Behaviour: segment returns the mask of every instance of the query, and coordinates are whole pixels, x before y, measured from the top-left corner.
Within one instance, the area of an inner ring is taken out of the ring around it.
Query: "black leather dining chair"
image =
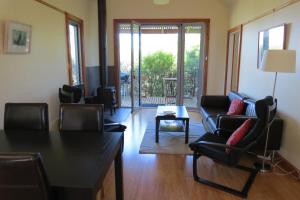
[[[51,192],[45,171],[43,167],[42,160],[40,154],[36,153],[0,153],[0,199],[7,200],[51,200]]]
[[[49,131],[48,108],[48,104],[44,103],[6,103],[5,105],[4,120],[4,130],[7,131],[16,131],[20,130],[25,131],[32,131],[47,132]]]
[[[232,146],[226,144],[228,138],[221,137],[220,134],[216,134],[208,132],[196,141],[189,144],[190,147],[193,152],[193,174],[194,180],[200,183],[205,184],[210,186],[241,197],[246,198],[249,190],[253,182],[258,171],[255,167],[248,167],[239,165],[239,162],[243,155],[247,153],[257,142],[261,140],[266,132],[269,128],[273,121],[274,117],[276,113],[277,106],[277,102],[271,97],[269,96],[261,100],[256,101],[255,105],[255,109],[257,118],[255,123],[247,134],[236,145]],[[215,161],[228,166],[237,168],[244,171],[251,172],[242,190],[237,190],[205,179],[198,176],[197,171],[197,161],[201,156],[205,156],[210,158]],[[226,149],[230,149],[230,152],[226,151]]]
[[[59,125],[59,131],[62,132],[79,132],[83,131],[88,132],[100,132],[102,133],[104,129],[103,114],[103,105],[99,104],[61,104],[60,106]]]

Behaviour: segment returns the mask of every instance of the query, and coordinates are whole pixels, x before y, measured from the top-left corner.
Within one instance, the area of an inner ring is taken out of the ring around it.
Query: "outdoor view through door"
[[[117,25],[118,31],[118,43],[119,51],[120,89],[119,93],[121,102],[120,103],[121,107],[136,107],[141,106],[145,107],[161,105],[184,105],[189,108],[198,108],[200,96],[203,94],[204,68],[204,58],[205,32],[206,28],[204,23],[163,23],[165,24],[144,23],[121,23]]]

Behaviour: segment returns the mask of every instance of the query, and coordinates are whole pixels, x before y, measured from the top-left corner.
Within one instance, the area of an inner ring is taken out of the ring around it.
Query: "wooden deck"
[[[141,97],[141,106],[148,107],[160,105],[174,105],[176,104],[176,100],[175,98],[157,97]],[[194,98],[185,98],[184,101],[184,105],[188,107],[197,107],[197,101],[196,97],[192,97]],[[128,96],[123,96],[121,99],[121,107],[130,107],[131,105],[131,98]]]

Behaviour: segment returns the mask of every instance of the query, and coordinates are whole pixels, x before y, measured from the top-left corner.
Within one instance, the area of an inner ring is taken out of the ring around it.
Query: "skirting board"
[[[282,161],[279,165],[281,167],[285,170],[288,171],[296,171],[290,175],[292,175],[299,178],[300,180],[300,170],[297,168],[292,164],[288,161],[281,155],[280,155],[277,151],[275,155],[279,157]]]

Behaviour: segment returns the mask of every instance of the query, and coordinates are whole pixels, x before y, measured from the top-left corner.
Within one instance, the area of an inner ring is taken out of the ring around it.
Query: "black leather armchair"
[[[13,200],[20,199],[28,200],[26,199],[35,200],[48,200],[52,199],[51,191],[45,171],[42,162],[40,154],[32,153],[0,153],[0,198],[4,200]]]
[[[18,130],[27,131],[48,132],[49,130],[48,109],[48,105],[45,103],[6,103],[5,105],[4,120],[4,130],[9,131],[16,131]]]
[[[247,167],[239,165],[239,161],[244,154],[246,153],[260,141],[263,140],[263,137],[266,133],[266,131],[271,125],[276,112],[276,103],[271,96],[266,98],[258,101],[255,104],[256,115],[257,115],[255,123],[250,130],[247,135],[242,138],[236,145],[232,146],[226,144],[229,137],[227,130],[226,134],[222,134],[222,130],[219,130],[220,134],[216,134],[209,132],[205,134],[200,138],[194,142],[189,145],[193,152],[193,176],[195,181],[199,182],[224,191],[246,198],[249,190],[253,182],[258,171],[255,167]],[[240,191],[228,187],[220,184],[209,181],[198,176],[197,165],[197,161],[200,156],[206,156],[222,164],[240,169],[246,171],[250,172],[250,175],[242,190]],[[230,149],[230,152],[226,151],[226,149]]]
[[[84,85],[79,85],[73,86],[67,85],[63,85],[63,87],[61,88],[59,88],[59,97],[60,103],[79,103],[82,99],[84,95]]]
[[[244,121],[250,118],[256,119],[256,100],[250,98],[244,95],[235,92],[231,92],[226,96],[203,96],[201,100],[200,113],[202,117],[202,121],[204,126],[207,131],[212,132],[219,134],[228,134],[224,130],[228,130],[227,132],[231,132],[241,125]],[[268,150],[280,150],[283,128],[283,120],[276,116],[270,128],[270,133],[269,137]],[[229,108],[231,101],[236,98],[241,100],[245,102],[245,107],[242,115],[228,115],[226,114]],[[259,152],[264,149],[265,145],[264,142],[259,142],[250,150],[257,152]],[[222,133],[218,130],[223,130]]]
[[[114,113],[117,106],[116,97],[116,92],[115,87],[103,87],[99,86],[97,89],[97,94],[96,96],[86,97],[85,99],[85,103],[90,104],[103,104],[105,109],[107,108],[110,109],[111,115],[112,115],[114,110]]]

